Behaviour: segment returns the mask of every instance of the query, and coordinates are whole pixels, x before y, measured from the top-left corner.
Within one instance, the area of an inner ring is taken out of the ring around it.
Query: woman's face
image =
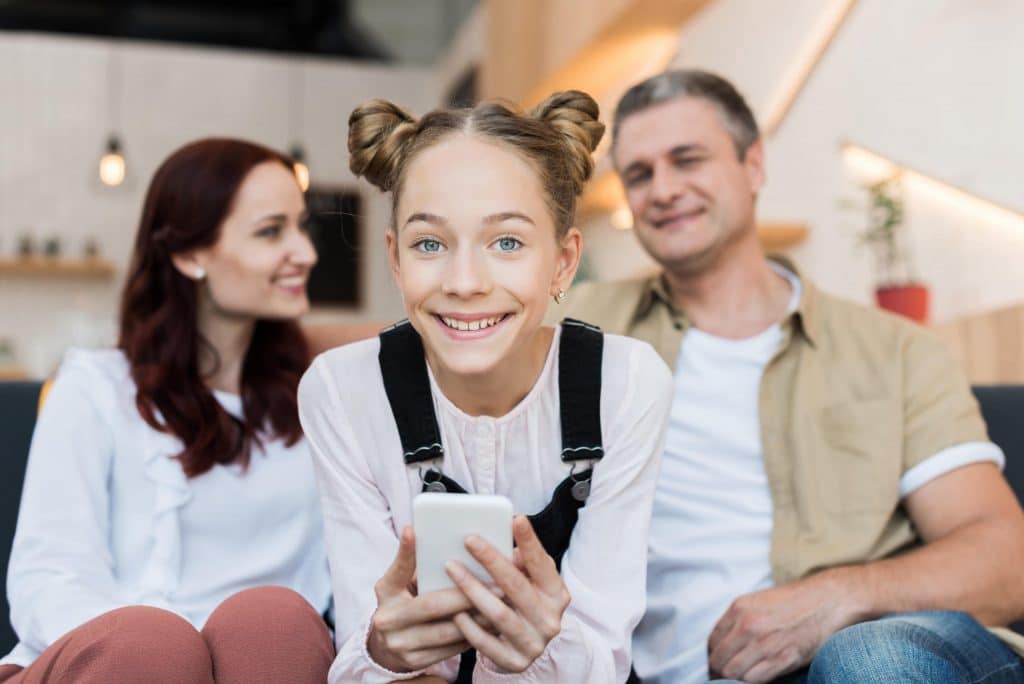
[[[455,134],[420,152],[407,169],[395,216],[395,230],[386,236],[393,274],[402,293],[408,318],[423,339],[429,357],[455,373],[468,375],[488,373],[522,349],[531,349],[552,294],[568,287],[579,261],[580,233],[574,227],[562,240],[556,239],[555,229],[537,173],[527,161],[512,149],[465,134]]]
[[[303,196],[291,171],[281,163],[268,161],[255,166],[240,185],[231,211],[222,224],[218,241],[211,247],[193,251],[188,259],[176,258],[175,263],[186,275],[194,277],[196,268],[204,269],[207,293],[216,312],[234,317],[265,319],[291,319],[304,313],[310,308],[305,289],[308,275],[318,258],[306,231],[307,214]]]

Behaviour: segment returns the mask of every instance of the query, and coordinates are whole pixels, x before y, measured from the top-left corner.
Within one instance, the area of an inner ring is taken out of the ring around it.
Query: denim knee
[[[824,644],[812,661],[808,674],[808,684],[827,683],[832,684],[898,682],[1020,682],[1023,670],[1020,660],[996,638],[964,612],[936,611],[896,615],[851,626],[838,632]]]

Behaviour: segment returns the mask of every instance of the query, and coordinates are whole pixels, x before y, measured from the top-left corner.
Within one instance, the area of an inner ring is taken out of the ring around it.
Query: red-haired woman
[[[33,440],[8,579],[12,623],[21,642],[0,666],[0,683],[37,682],[322,682],[334,655],[323,615],[330,603],[330,584],[312,465],[297,415],[296,387],[309,359],[306,343],[295,321],[309,307],[304,285],[317,256],[304,230],[306,207],[287,158],[267,148],[239,140],[209,138],[180,148],[157,170],[147,194],[122,301],[118,350],[69,351],[39,418]]]

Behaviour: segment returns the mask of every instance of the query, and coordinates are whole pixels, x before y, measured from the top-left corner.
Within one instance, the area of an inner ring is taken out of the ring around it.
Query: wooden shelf
[[[98,258],[87,258],[79,259],[61,258],[29,257],[27,258],[0,258],[0,276],[9,276],[55,278],[108,279],[113,278],[115,267],[111,262]]]
[[[809,233],[809,229],[806,225],[797,223],[763,223],[758,226],[758,234],[763,247],[768,253],[787,249],[805,240]]]
[[[14,366],[0,366],[0,382],[13,381],[22,381],[28,379],[28,374],[24,369]]]

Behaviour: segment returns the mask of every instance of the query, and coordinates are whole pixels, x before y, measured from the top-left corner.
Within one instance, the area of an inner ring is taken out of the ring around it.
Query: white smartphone
[[[481,581],[489,583],[493,581],[488,573],[465,548],[464,541],[467,536],[474,534],[486,540],[505,556],[511,559],[513,548],[512,522],[513,508],[511,501],[504,496],[442,493],[420,493],[414,498],[413,506],[418,594],[456,586],[445,571],[444,564],[450,560],[458,560]]]

